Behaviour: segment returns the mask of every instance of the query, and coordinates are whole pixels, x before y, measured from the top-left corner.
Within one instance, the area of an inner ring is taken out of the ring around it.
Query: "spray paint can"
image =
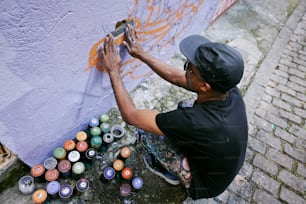
[[[32,176],[28,175],[21,177],[18,182],[18,187],[20,192],[26,195],[29,194],[33,193],[35,189],[35,187],[34,178]]]
[[[46,171],[45,174],[45,179],[50,182],[51,181],[57,180],[59,176],[59,171],[56,169],[50,169]]]
[[[73,164],[72,167],[72,177],[75,179],[79,179],[81,177],[85,170],[85,166],[83,162],[77,162]]]
[[[103,138],[103,140],[101,150],[103,152],[107,151],[107,149],[112,142],[113,142],[114,138],[112,134],[108,133],[104,133]]]
[[[103,133],[107,133],[110,132],[111,127],[109,123],[105,122],[104,122],[100,124],[100,128]]]
[[[76,150],[74,150],[68,153],[68,159],[71,163],[75,163],[75,162],[79,161],[80,157],[80,153]]]
[[[91,140],[91,147],[96,149],[99,150],[100,150],[102,143],[102,138],[99,136],[96,135],[92,137]]]
[[[101,129],[98,127],[91,127],[90,130],[90,134],[93,136],[97,136],[101,135]]]
[[[86,169],[89,169],[92,165],[94,161],[97,154],[97,153],[96,149],[92,148],[90,148],[86,150],[85,155],[85,159],[86,157],[84,164],[85,162]]]
[[[57,167],[60,174],[60,177],[64,179],[69,178],[71,174],[71,162],[68,160],[62,160],[59,162]]]
[[[38,164],[34,165],[31,169],[31,174],[34,179],[35,182],[40,183],[45,181],[44,176],[45,171],[45,167],[41,164]]]
[[[57,160],[53,157],[48,157],[48,158],[44,160],[44,165],[45,169],[49,170],[47,169],[52,169],[56,168],[57,164],[58,164]]]
[[[76,184],[76,195],[80,195],[89,189],[89,181],[87,179],[83,178],[82,178],[78,180]]]
[[[113,163],[113,167],[117,172],[121,171],[124,167],[124,162],[122,160],[118,159],[116,159]]]
[[[66,150],[62,147],[57,147],[53,152],[54,159],[55,158],[59,160],[62,160],[66,158]]]
[[[131,189],[132,191],[131,185],[127,183],[123,183],[120,187],[119,192],[119,194],[121,198],[125,198],[129,196],[131,193]]]
[[[108,114],[101,114],[99,118],[99,119],[101,123],[105,123],[109,122],[109,118]]]
[[[62,184],[64,185],[61,185],[59,192],[59,197],[64,201],[69,201],[69,200],[73,193],[73,187],[71,185],[67,184]]]
[[[64,143],[63,147],[66,151],[68,153],[73,150],[75,149],[76,145],[75,141],[71,140],[66,140]]]
[[[86,132],[84,131],[80,131],[76,133],[76,135],[75,139],[78,141],[86,141],[88,136]]]
[[[100,177],[100,179],[102,183],[106,183],[113,179],[116,175],[116,174],[115,170],[111,167],[107,167],[103,170],[103,174]]]
[[[126,146],[127,147],[123,147],[120,151],[119,158],[124,161],[130,157],[131,153],[131,149],[130,148]]]
[[[132,178],[133,174],[133,171],[130,167],[126,167],[122,169],[124,170],[121,171],[121,175],[123,179],[130,180]]]
[[[60,189],[60,183],[57,181],[52,181],[48,183],[46,187],[46,192],[47,190],[48,195],[50,195],[50,197],[54,199],[57,198],[58,198],[58,193]]]
[[[143,186],[143,179],[141,177],[137,176],[133,178],[132,181],[132,187],[136,190],[138,190],[142,188]]]
[[[32,195],[32,201],[36,204],[46,204],[51,202],[48,199],[48,195],[46,190],[42,189],[39,189],[35,191]]]
[[[93,118],[89,121],[89,125],[88,123],[89,127],[97,127],[99,124],[99,119],[97,118]]]

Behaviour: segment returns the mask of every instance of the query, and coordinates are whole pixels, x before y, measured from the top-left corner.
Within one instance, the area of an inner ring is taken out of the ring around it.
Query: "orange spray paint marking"
[[[169,7],[162,1],[156,2],[156,0],[147,0],[147,5],[145,9],[147,9],[147,16],[144,21],[140,22],[139,18],[135,18],[139,4],[139,0],[135,0],[130,15],[129,13],[128,19],[134,19],[136,32],[139,39],[143,44],[147,44],[148,50],[151,48],[155,48],[158,53],[168,45],[174,42],[174,39],[182,34],[192,22],[193,18],[198,11],[200,7],[204,4],[205,0],[186,0],[178,1],[178,3]],[[84,70],[86,71],[94,67],[101,71],[105,70],[104,69],[100,62],[101,62],[99,55],[99,47],[105,42],[106,36],[92,46],[89,54],[88,67]],[[132,79],[144,78],[152,73],[152,71],[136,76],[135,77],[135,72],[143,63],[136,59],[130,59],[121,64],[121,67],[129,65],[130,69],[122,73],[124,78],[128,76]],[[123,34],[115,38],[115,44],[119,45],[125,40],[124,34]],[[177,23],[182,23],[178,28],[173,25]],[[175,31],[171,36],[167,37],[171,31]]]

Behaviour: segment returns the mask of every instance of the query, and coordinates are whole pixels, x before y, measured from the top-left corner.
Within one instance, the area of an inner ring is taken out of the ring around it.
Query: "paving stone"
[[[280,165],[290,170],[292,170],[293,166],[293,162],[294,160],[286,155],[272,148],[269,148],[266,155],[268,158],[274,161]]]
[[[287,121],[271,113],[269,114],[267,114],[266,119],[268,121],[275,125],[279,126],[281,128],[285,129],[289,126],[288,125]]]
[[[304,119],[305,122],[306,114],[306,110],[301,108],[294,108],[293,112],[297,115]]]
[[[298,138],[296,142],[296,146],[301,149],[304,149],[302,148],[306,149],[306,140],[302,139],[303,138]]]
[[[253,170],[253,166],[249,163],[248,162],[244,162],[244,163],[239,173],[247,178],[250,178],[252,174]]]
[[[300,137],[304,139],[306,139],[306,129],[304,129],[296,125],[292,125],[289,130],[289,132],[290,132],[296,136],[296,137]]]
[[[290,76],[289,80],[292,81],[293,81],[298,84],[302,86],[305,86],[305,79],[299,78],[301,77],[294,76]]]
[[[270,177],[266,174],[258,170],[254,170],[252,178],[252,181],[256,183],[259,186],[263,188],[271,193],[275,196],[277,196],[279,188],[280,188],[280,183],[279,183]]]
[[[292,144],[295,142],[296,138],[293,134],[291,134],[285,130],[282,129],[278,127],[277,126],[274,132],[274,134],[275,136],[280,138]]]
[[[296,95],[296,91],[292,89],[289,89],[286,83],[286,85],[279,84],[278,87],[279,91],[283,92],[284,93],[290,94],[291,96],[295,96]],[[290,109],[285,109],[288,110]]]
[[[305,89],[306,88],[294,82],[288,82],[287,85],[288,88],[291,89],[292,89],[298,92],[303,93],[304,93]]]
[[[248,146],[252,149],[263,154],[265,153],[266,149],[266,145],[262,142],[258,140],[253,137],[250,137],[248,141]]]
[[[296,148],[293,148],[290,144],[286,143],[288,144],[285,144],[285,148],[284,149],[287,154],[296,159],[302,162],[306,163],[306,155],[305,151],[300,150]]]
[[[299,77],[304,75],[305,73],[301,71],[300,71],[297,69],[289,68],[288,71],[289,74],[292,75]]]
[[[289,172],[285,170],[281,170],[283,171],[280,171],[278,178],[282,181],[287,185],[294,189],[295,190],[301,192],[299,193],[304,193],[305,190],[306,192],[306,181],[304,180],[299,177],[297,177]]]
[[[280,150],[282,149],[281,142],[279,138],[273,136],[273,133],[269,133],[263,130],[260,130],[256,136],[258,139],[266,144],[267,144],[272,147],[277,149]]]
[[[299,163],[298,162],[297,173],[305,178],[306,178],[306,168],[305,164]]]
[[[301,124],[302,122],[302,118],[290,112],[283,110],[279,110],[279,116],[282,116],[280,117],[285,118],[291,121],[292,122],[296,122],[294,123]]]
[[[254,194],[253,201],[254,199],[255,203],[260,204],[268,204],[266,203],[273,204],[281,204],[281,202],[279,201],[271,195],[268,193],[262,190],[256,190]]]
[[[305,204],[305,200],[292,191],[289,190],[284,187],[282,187],[281,190],[280,194],[280,198],[284,201],[288,203],[297,204]]]
[[[257,127],[257,129],[262,129],[268,131],[266,132],[270,132],[271,131],[272,133],[272,125],[274,125],[270,122],[266,120],[265,120],[262,118],[255,115],[253,115],[253,125]]]
[[[296,99],[296,98],[284,93],[284,94],[281,95],[281,99],[282,99],[289,103],[290,104],[294,105],[298,107],[302,107],[302,103],[303,104],[301,100]]]
[[[273,98],[272,102],[276,107],[281,108],[287,110],[291,110],[291,106],[289,104],[282,100],[278,98]],[[278,110],[277,112],[274,114],[278,114]],[[270,112],[272,112],[271,110]]]
[[[254,157],[253,163],[255,166],[259,168],[265,172],[270,173],[268,174],[276,175],[278,171],[278,167],[270,160],[267,159],[263,156],[259,154],[256,154],[255,159]]]

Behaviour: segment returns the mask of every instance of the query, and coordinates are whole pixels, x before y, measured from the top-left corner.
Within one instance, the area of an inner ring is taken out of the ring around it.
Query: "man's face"
[[[189,89],[193,91],[198,92],[201,85],[204,81],[201,77],[200,74],[200,72],[197,67],[192,64],[189,60],[187,60],[184,65],[184,69],[186,72],[185,76],[187,81],[187,85]]]

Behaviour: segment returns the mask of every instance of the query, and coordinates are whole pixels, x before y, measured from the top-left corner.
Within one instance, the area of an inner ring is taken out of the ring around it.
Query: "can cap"
[[[21,177],[18,182],[18,186],[21,193],[25,194],[29,194],[33,193],[34,189],[35,191],[35,187],[34,178],[33,177],[29,175],[24,175],[26,176]]]
[[[89,181],[87,179],[83,178],[82,178],[78,180],[76,184],[76,189],[81,192],[82,192],[86,191],[89,187]]]
[[[91,140],[91,146],[93,147],[97,147],[101,146],[102,142],[102,138],[99,136],[93,136]]]
[[[85,170],[85,166],[83,162],[75,162],[77,163],[73,164],[72,169],[73,173],[76,174],[82,174]]]
[[[44,162],[44,167],[47,169],[54,169],[55,168],[57,164],[57,160],[53,157],[51,157],[47,158]]]
[[[122,160],[118,159],[114,161],[113,164],[113,168],[117,171],[121,171],[124,167],[124,162]]]
[[[68,156],[68,160],[71,162],[77,162],[80,158],[80,153],[78,151],[74,150],[70,152],[69,152]]]
[[[79,131],[76,135],[76,139],[79,141],[85,141],[87,139],[87,135],[86,132],[82,131]]]
[[[142,188],[143,184],[143,179],[142,178],[137,176],[138,177],[133,178],[132,183],[133,188],[138,189]]]
[[[59,163],[57,169],[58,167],[59,172],[64,173],[68,172],[71,168],[71,162],[68,160],[61,160]]]
[[[45,175],[45,179],[48,181],[53,181],[57,179],[58,179],[59,175],[59,171],[56,169],[50,169],[46,171]]]
[[[73,190],[72,186],[68,184],[65,184],[60,187],[59,196],[64,199],[69,198],[70,198],[73,192]]]
[[[35,191],[32,195],[32,201],[35,203],[44,203],[42,202],[46,201],[47,197],[47,193],[46,190],[42,189],[39,189]]]
[[[38,164],[34,165],[31,169],[31,175],[34,177],[38,177],[43,175],[45,171],[45,167],[41,164]]]
[[[48,194],[53,195],[58,193],[60,188],[60,183],[57,181],[52,181],[48,183],[46,187],[46,190]]]
[[[79,141],[78,143],[77,141],[76,147],[77,151],[81,152],[85,152],[88,148],[88,143],[85,141]]]
[[[89,148],[86,152],[85,156],[86,156],[87,159],[91,159],[95,158],[95,157],[97,153],[97,151],[93,148]]]
[[[99,135],[101,134],[101,130],[100,127],[94,127],[90,128],[90,134],[94,136]]]
[[[103,136],[103,140],[105,143],[109,143],[113,142],[114,138],[112,134],[108,133],[105,133]]]
[[[121,174],[124,179],[128,179],[127,180],[132,178],[133,174],[133,170],[129,167],[125,167],[122,171]]]
[[[109,180],[114,178],[116,173],[115,172],[113,168],[111,167],[106,167],[104,170],[103,174],[105,179],[108,179]]]
[[[131,151],[129,147],[123,147],[120,152],[121,157],[126,159],[127,158],[131,155]]]
[[[62,147],[58,147],[54,150],[53,155],[56,159],[64,159],[66,156],[66,150]]]
[[[76,145],[74,141],[72,140],[67,140],[63,143],[65,144],[63,145],[65,150],[68,151],[72,151],[75,147]]]
[[[131,191],[131,186],[127,183],[125,183],[121,185],[120,188],[120,194],[122,197],[126,197],[130,195]]]

